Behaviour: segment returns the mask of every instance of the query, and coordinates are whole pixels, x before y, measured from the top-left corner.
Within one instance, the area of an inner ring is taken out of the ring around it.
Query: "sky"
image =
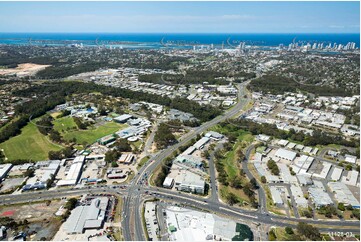
[[[360,1],[352,2],[0,2],[0,32],[46,32],[123,33],[360,33]]]

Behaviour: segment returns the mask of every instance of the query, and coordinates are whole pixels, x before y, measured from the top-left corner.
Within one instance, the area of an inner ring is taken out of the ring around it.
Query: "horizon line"
[[[326,34],[356,34],[360,35],[360,32],[349,32],[345,33],[335,32],[329,32],[325,33],[321,32],[0,32],[0,34]]]

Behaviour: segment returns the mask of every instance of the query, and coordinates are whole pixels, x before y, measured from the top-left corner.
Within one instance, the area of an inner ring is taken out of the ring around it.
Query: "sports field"
[[[75,129],[77,129],[77,126],[72,117],[66,116],[68,117],[64,117],[57,119],[56,118],[53,122],[54,126],[54,129],[61,133],[70,132],[70,130]]]
[[[31,159],[35,161],[40,160],[44,160],[48,158],[48,152],[51,150],[61,150],[62,146],[53,143],[45,136],[40,133],[37,128],[33,123],[30,123],[20,130],[22,131],[20,135],[13,137],[6,141],[0,144],[0,148],[3,149],[8,160],[25,159]]]
[[[93,143],[97,141],[96,140],[107,135],[112,134],[118,131],[127,127],[129,126],[126,124],[119,124],[114,122],[110,122],[104,124],[97,127],[92,127],[86,130],[79,130],[71,131],[63,133],[61,132],[64,139],[70,141],[74,139],[75,137],[77,145],[78,144],[79,144],[83,145],[85,141],[88,145]]]

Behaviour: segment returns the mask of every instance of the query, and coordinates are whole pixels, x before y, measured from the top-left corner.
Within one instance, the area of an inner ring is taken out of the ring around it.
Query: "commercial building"
[[[335,197],[339,203],[342,203],[347,206],[347,205],[351,205],[354,208],[360,208],[360,204],[358,201],[347,186],[344,184],[340,182],[329,182],[328,185],[329,186],[331,191],[335,194]]]
[[[270,186],[270,190],[272,197],[273,203],[278,206],[283,205],[284,203],[281,196],[281,192],[280,188],[274,187],[275,186]]]
[[[295,158],[297,154],[295,152],[280,148],[280,149],[277,150],[275,154],[276,157],[282,159],[290,161],[293,161]]]
[[[85,156],[77,156],[73,161],[69,168],[70,169],[66,172],[66,176],[65,179],[58,181],[57,186],[63,186],[76,185],[81,175],[83,166],[85,160]]]
[[[177,190],[194,193],[200,194],[204,194],[205,184],[205,180],[200,176],[189,171],[185,170],[184,170],[174,179],[175,181],[175,187]]]
[[[107,208],[108,207],[109,199],[106,197],[98,197],[91,201],[90,205],[80,206],[73,209],[68,219],[64,224],[64,228],[67,234],[80,234],[84,233],[84,230],[89,229],[101,229],[103,226]]]
[[[11,169],[13,165],[9,163],[7,164],[1,164],[0,167],[0,182],[6,177],[8,173]]]

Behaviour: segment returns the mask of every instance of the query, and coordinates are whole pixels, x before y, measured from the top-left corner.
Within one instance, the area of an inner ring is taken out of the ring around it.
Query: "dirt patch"
[[[42,65],[30,63],[22,63],[24,64],[19,64],[18,67],[14,68],[2,69],[0,69],[0,75],[9,75],[26,76],[30,76],[35,74],[39,71],[45,69],[45,68],[51,66],[49,65]]]

